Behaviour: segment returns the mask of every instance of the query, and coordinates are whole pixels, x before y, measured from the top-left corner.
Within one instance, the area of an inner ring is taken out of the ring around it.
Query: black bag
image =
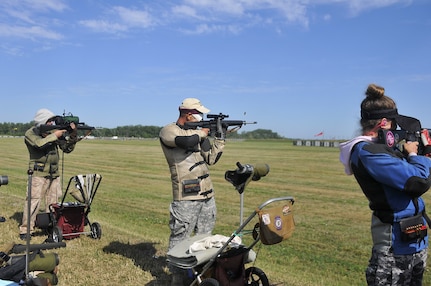
[[[233,248],[221,254],[216,258],[215,275],[215,279],[222,285],[237,286],[241,286],[246,285],[245,268],[245,258],[248,253],[249,249],[243,247],[238,248]]]
[[[7,264],[7,265],[0,268],[0,279],[13,281],[16,282],[20,282],[20,281],[25,279],[26,257],[24,254],[17,259],[11,265]],[[32,253],[29,258],[30,260],[34,259],[34,258],[37,253]]]
[[[10,256],[10,262],[4,266],[0,268],[0,279],[5,280],[11,281],[18,282],[22,281],[26,279],[26,275],[25,271],[26,265],[26,254],[22,255]],[[55,253],[46,253],[46,254],[39,250],[38,250],[29,254],[29,271],[42,271],[49,274],[54,274],[55,269],[59,262],[58,255]],[[39,285],[44,278],[42,277],[37,280],[35,278],[32,285]],[[51,275],[51,281],[52,285],[58,285],[55,282],[56,275]],[[30,285],[27,282],[26,285]],[[39,277],[39,273],[37,276]]]
[[[427,226],[424,222],[423,214],[419,214],[414,216],[406,218],[400,220],[401,238],[404,241],[408,241],[419,240],[424,239],[427,234]]]

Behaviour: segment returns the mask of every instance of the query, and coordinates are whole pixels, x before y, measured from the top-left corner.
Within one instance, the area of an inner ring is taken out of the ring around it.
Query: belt
[[[200,193],[201,196],[206,196],[213,192],[213,191],[211,188],[210,190]]]

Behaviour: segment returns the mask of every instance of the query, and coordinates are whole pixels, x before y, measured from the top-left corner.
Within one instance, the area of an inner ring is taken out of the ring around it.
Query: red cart
[[[54,242],[60,242],[64,239],[72,239],[78,237],[84,233],[95,239],[101,239],[102,231],[100,224],[96,222],[91,223],[88,216],[91,210],[91,205],[102,179],[101,174],[87,174],[85,175],[77,175],[70,178],[65,192],[61,202],[49,205],[50,212],[38,214],[36,218],[36,226],[47,231],[50,240]],[[72,202],[65,202],[66,198],[70,198],[70,196],[76,200]],[[85,231],[85,226],[89,226],[89,231]]]

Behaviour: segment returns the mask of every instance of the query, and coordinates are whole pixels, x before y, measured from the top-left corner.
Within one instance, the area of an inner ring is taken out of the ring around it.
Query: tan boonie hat
[[[194,110],[195,110],[201,113],[207,113],[211,111],[201,104],[200,100],[199,100],[195,98],[187,98],[183,100],[183,101],[179,108],[179,109]]]
[[[34,121],[36,126],[39,126],[43,124],[46,124],[48,120],[54,117],[56,115],[51,111],[47,109],[43,108],[37,111],[35,117],[34,116]]]

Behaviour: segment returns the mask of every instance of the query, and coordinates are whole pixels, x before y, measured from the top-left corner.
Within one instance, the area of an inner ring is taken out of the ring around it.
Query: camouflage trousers
[[[22,222],[19,228],[20,234],[27,234],[27,227],[28,219],[30,219],[30,228],[30,233],[33,233],[36,217],[42,202],[44,202],[45,212],[49,212],[49,205],[53,203],[57,203],[62,194],[61,183],[60,177],[53,179],[42,177],[38,177],[34,176],[36,177],[32,177],[31,186],[30,213],[30,218],[28,214],[28,189],[27,192],[27,197],[25,202],[24,207]]]
[[[427,248],[417,253],[408,255],[394,255],[391,250],[383,251],[377,251],[373,249],[372,253],[366,273],[367,285],[372,286],[382,285],[389,286],[421,286],[427,258]]]
[[[200,234],[211,233],[215,225],[217,211],[214,197],[205,200],[187,201],[173,201],[170,206],[170,218],[169,225],[171,232],[169,240],[169,250],[183,240],[189,237],[193,234]],[[171,268],[172,273],[175,270]]]

